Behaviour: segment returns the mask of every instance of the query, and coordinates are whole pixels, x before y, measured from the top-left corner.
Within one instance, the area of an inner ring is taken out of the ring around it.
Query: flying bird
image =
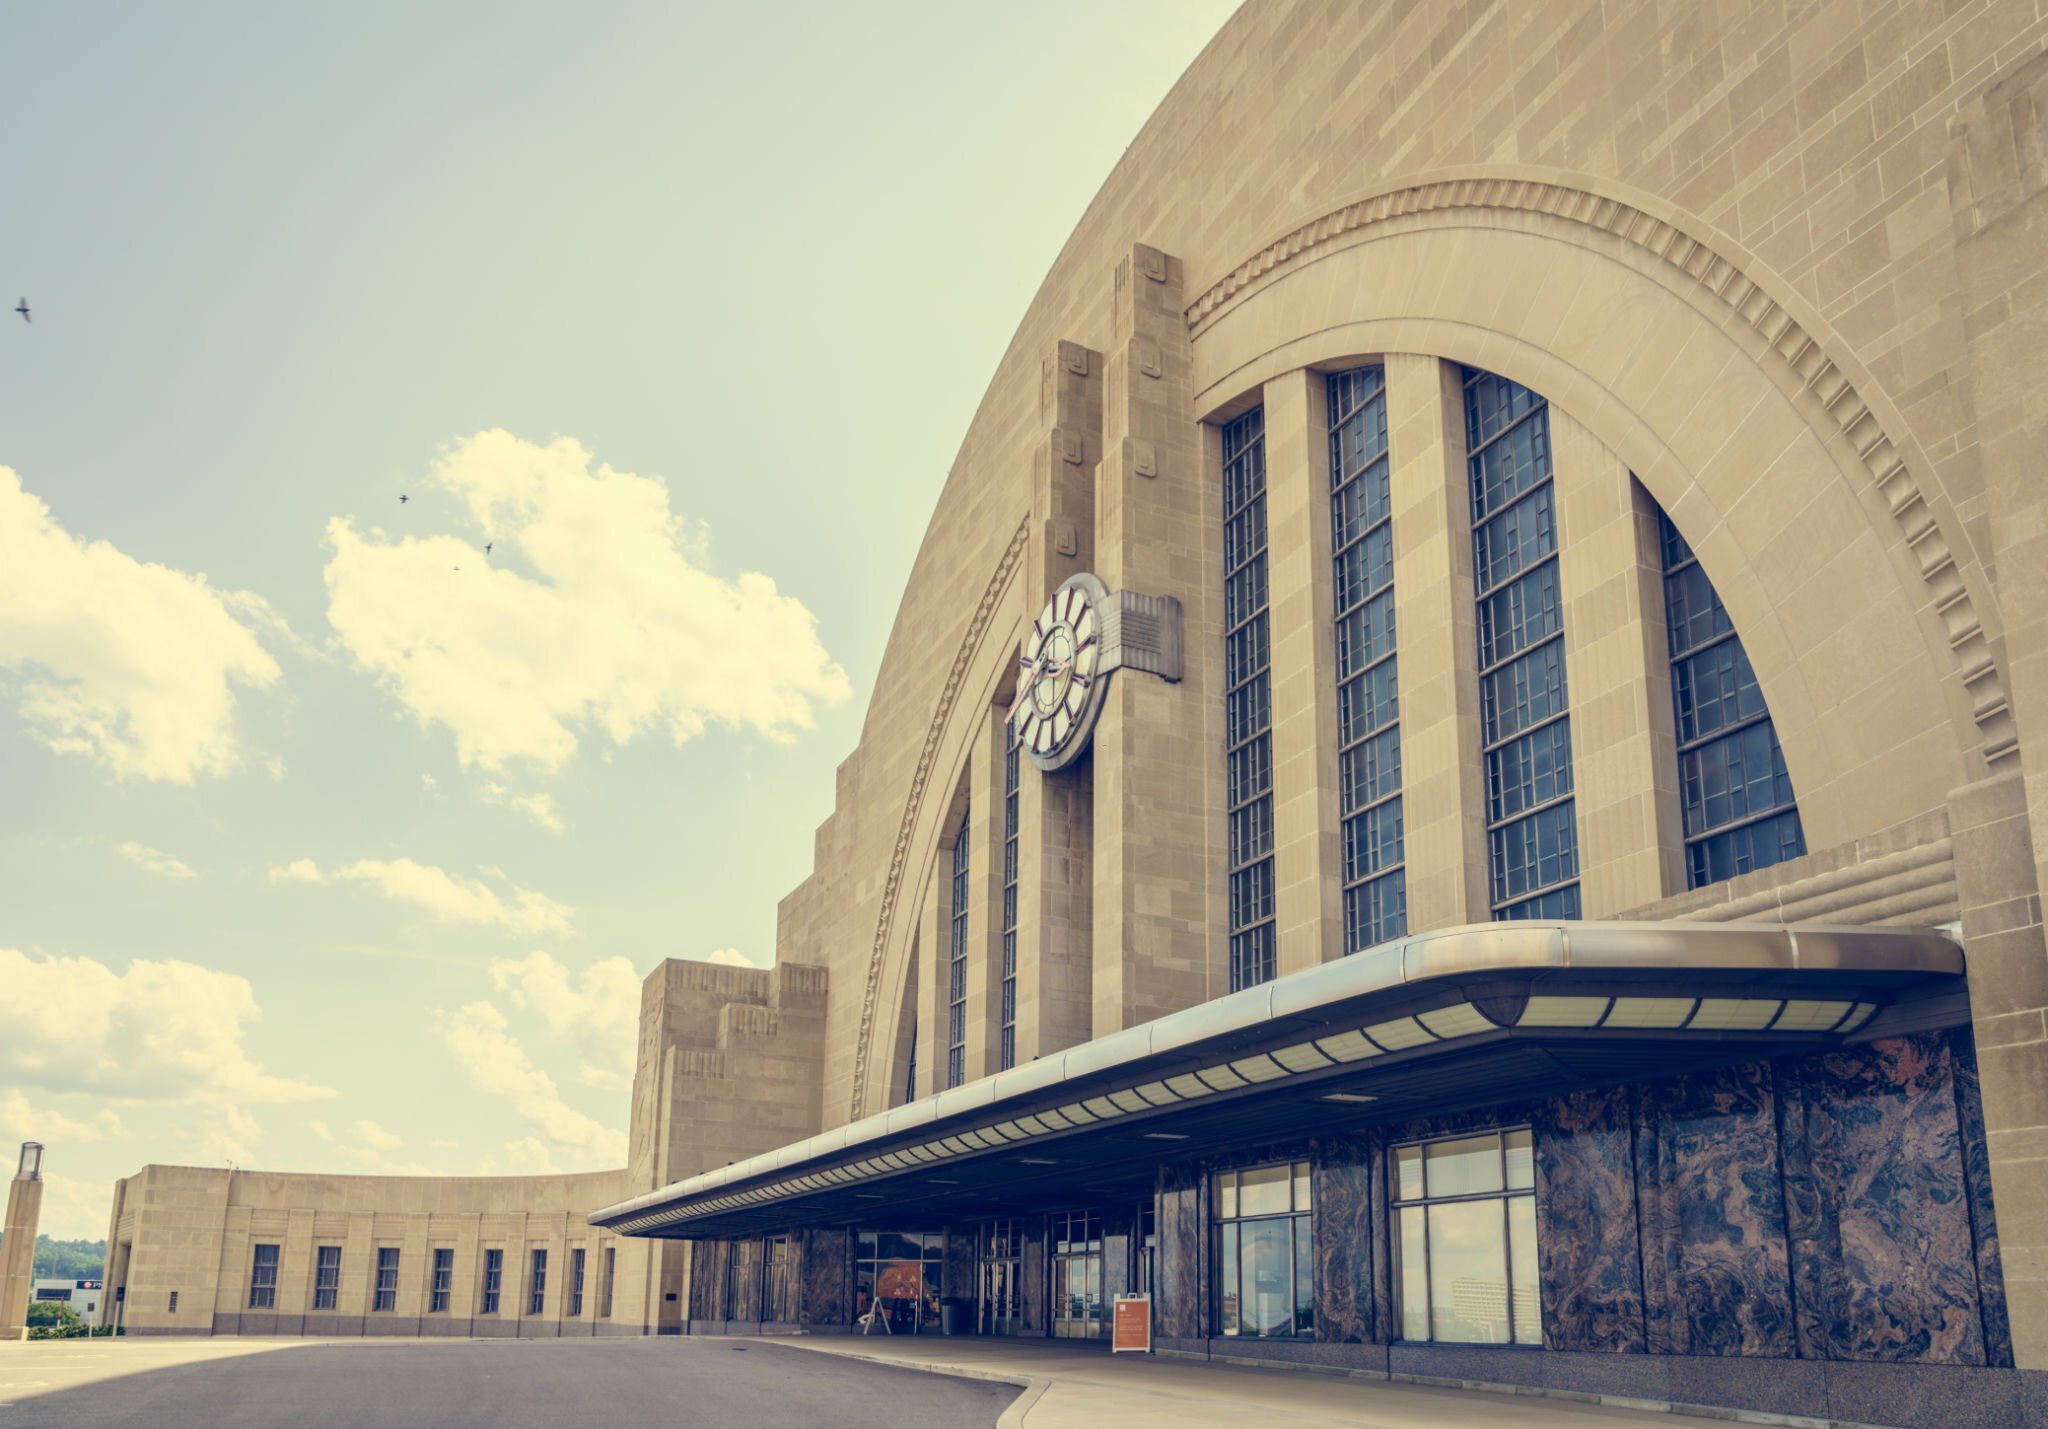
[[[488,541],[484,549],[487,556],[490,554],[493,548],[493,543],[489,542]]]
[[[401,494],[399,499],[402,504],[406,504],[409,500],[409,495]]]
[[[30,308],[25,297],[21,297],[15,310],[22,316],[25,322],[31,322]]]

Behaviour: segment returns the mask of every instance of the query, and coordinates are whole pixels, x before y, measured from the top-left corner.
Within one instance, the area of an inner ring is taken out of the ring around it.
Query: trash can
[[[942,1298],[940,1310],[940,1333],[946,1336],[970,1334],[972,1324],[971,1307],[968,1302],[957,1297]]]

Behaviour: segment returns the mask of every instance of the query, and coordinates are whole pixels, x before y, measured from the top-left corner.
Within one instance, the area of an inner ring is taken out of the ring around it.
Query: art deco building
[[[1112,1294],[1148,1290],[1160,1349],[1893,1424],[2019,1423],[2048,1399],[2048,982],[2034,823],[2048,821],[2048,127],[2048,23],[2030,3],[1350,4],[1255,0],[1224,27],[1141,131],[1060,254],[990,383],[933,513],[810,876],[783,901],[772,974],[667,965],[647,985],[629,1167],[590,1223],[646,1255],[639,1328],[845,1330],[877,1300],[895,1330],[1093,1337]]]

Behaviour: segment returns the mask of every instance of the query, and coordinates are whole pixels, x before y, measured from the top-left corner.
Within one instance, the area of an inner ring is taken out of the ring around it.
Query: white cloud
[[[480,795],[484,803],[512,808],[527,815],[552,832],[561,833],[567,827],[555,811],[552,796],[546,793],[520,795],[508,789],[504,785],[493,782],[483,786]]]
[[[719,965],[746,968],[753,968],[757,965],[734,948],[717,949],[707,955],[704,960],[710,963]]]
[[[548,1146],[536,1137],[525,1137],[506,1143],[506,1151],[508,1159],[507,1174],[520,1175],[555,1175],[561,1173]]]
[[[812,725],[814,709],[846,698],[850,684],[819,642],[812,613],[763,574],[746,571],[730,582],[699,567],[702,552],[672,510],[664,480],[615,471],[566,437],[542,446],[493,429],[459,441],[434,461],[433,481],[465,501],[482,533],[539,577],[490,563],[470,542],[451,535],[364,536],[345,517],[329,521],[328,617],[345,649],[423,723],[450,729],[463,763],[496,769],[518,758],[557,768],[578,748],[579,734],[599,728],[617,744],[656,728],[680,743],[717,724],[784,739]]]
[[[191,868],[176,857],[133,840],[128,840],[119,845],[119,851],[132,862],[144,870],[175,878],[188,879],[196,876]]]
[[[115,1110],[103,1106],[87,1121],[76,1120],[47,1106],[35,1107],[21,1090],[9,1088],[0,1091],[0,1149],[11,1149],[11,1144],[31,1140],[53,1144],[129,1139],[131,1134]]]
[[[554,1080],[536,1065],[510,1031],[507,1017],[490,1002],[467,1004],[442,1022],[444,1043],[473,1084],[485,1092],[506,1099],[522,1119],[552,1148],[574,1153],[577,1161],[595,1169],[624,1165],[627,1141],[624,1131],[602,1123],[565,1103]]]
[[[261,1017],[251,985],[242,977],[175,960],[135,960],[121,973],[91,958],[34,957],[14,949],[0,949],[0,1068],[0,1079],[54,1093],[95,1093],[132,1102],[176,1103],[217,1115],[220,1122],[195,1136],[205,1145],[244,1147],[261,1135],[246,1107],[297,1102],[332,1095],[327,1089],[267,1072],[253,1060],[243,1042],[248,1024]]]
[[[629,1092],[634,1072],[642,981],[627,958],[615,957],[592,964],[577,978],[546,952],[536,951],[521,960],[494,960],[490,970],[497,990],[508,991],[515,1006],[539,1013],[551,1034],[571,1041],[580,1060],[580,1079],[586,1086]]]
[[[359,1120],[354,1123],[354,1133],[367,1146],[378,1151],[385,1152],[396,1150],[401,1144],[401,1138],[369,1120]]]
[[[46,1170],[43,1177],[44,1196],[39,1217],[38,1233],[54,1238],[99,1240],[107,1236],[111,1214],[113,1180],[91,1180],[71,1177]]]
[[[362,1119],[355,1121],[345,1133],[338,1133],[323,1120],[313,1119],[305,1124],[319,1141],[335,1147],[329,1156],[342,1163],[348,1173],[422,1176],[443,1174],[417,1161],[400,1160],[389,1155],[402,1145],[402,1139],[373,1121]],[[437,1149],[451,1149],[455,1143],[439,1141],[433,1143]],[[475,1174],[471,1168],[465,1167],[461,1174]],[[323,1169],[317,1166],[305,1169]]]
[[[425,908],[441,921],[501,927],[520,934],[568,933],[574,910],[537,892],[515,886],[494,870],[488,870],[507,886],[503,895],[481,880],[461,880],[440,868],[404,858],[394,860],[359,860],[325,874],[313,860],[303,859],[269,869],[270,882],[368,881],[378,886],[386,895]]]
[[[59,753],[85,754],[119,776],[189,783],[199,774],[220,774],[234,767],[240,756],[233,720],[236,685],[264,689],[279,679],[279,667],[244,622],[245,617],[277,632],[284,624],[257,595],[212,588],[203,575],[139,561],[105,541],[82,541],[57,523],[46,503],[26,492],[14,470],[0,466],[0,567],[8,576],[0,603],[0,670],[19,670],[18,708],[39,739]]]

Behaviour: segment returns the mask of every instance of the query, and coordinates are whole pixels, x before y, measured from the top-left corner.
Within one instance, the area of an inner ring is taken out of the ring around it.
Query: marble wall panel
[[[1535,1170],[1539,1225],[1538,1241],[1545,1348],[1589,1352],[1642,1352],[1646,1346],[1631,1123],[1631,1096],[1626,1087],[1556,1097],[1534,1111]]]
[[[1049,1333],[1048,1302],[1048,1256],[1046,1219],[1043,1215],[1019,1217],[1023,1256],[1022,1271],[1022,1331],[1028,1335],[1043,1335]]]
[[[800,1322],[807,1325],[830,1326],[851,1324],[853,1314],[851,1288],[851,1250],[850,1231],[838,1228],[804,1230],[800,1233],[801,1245],[799,1265],[800,1287]]]
[[[951,1227],[946,1234],[945,1254],[941,1272],[941,1297],[973,1302],[978,1294],[978,1259],[977,1226],[971,1224]]]
[[[728,1293],[726,1299],[726,1317],[737,1320],[759,1320],[762,1303],[762,1276],[763,1248],[760,1239],[750,1238],[729,1243]]]
[[[693,1247],[689,1291],[689,1319],[726,1319],[725,1303],[726,1275],[730,1246],[726,1241],[696,1241]]]
[[[1810,1238],[1794,1237],[1795,1266],[1804,1247],[1818,1251],[1818,1269],[1800,1272],[1797,1284],[1817,1288],[1827,1358],[1984,1364],[1985,1342],[1979,1311],[1978,1281],[1948,1038],[1932,1032],[1804,1059],[1795,1070],[1798,1097],[1785,1099],[1787,1186],[1800,1155],[1807,1156],[1821,1211]],[[1804,1135],[1788,1130],[1803,1121]]]
[[[1158,1181],[1158,1296],[1155,1306],[1155,1331],[1160,1337],[1193,1339],[1205,1334],[1207,1317],[1203,1301],[1201,1272],[1206,1232],[1201,1190],[1204,1176],[1194,1167],[1162,1166]]]
[[[1951,1049],[1953,1082],[1968,1209],[1970,1214],[1986,1360],[1991,1366],[2012,1367],[2015,1361],[2003,1276],[1999,1235],[1992,1200],[1990,1162],[1974,1042],[1968,1029],[1954,1029],[1947,1034]]]
[[[1752,1064],[1691,1073],[1641,1086],[1635,1098],[1635,1147],[1647,1347],[1652,1354],[1793,1356],[1796,1352],[1783,1193],[1779,1174],[1774,1085],[1769,1064]]]
[[[1376,1323],[1373,1280],[1375,1223],[1379,1198],[1374,1195],[1376,1159],[1371,1135],[1327,1137],[1317,1148],[1313,1181],[1317,1300],[1316,1330],[1319,1341],[1343,1343],[1372,1343]]]

